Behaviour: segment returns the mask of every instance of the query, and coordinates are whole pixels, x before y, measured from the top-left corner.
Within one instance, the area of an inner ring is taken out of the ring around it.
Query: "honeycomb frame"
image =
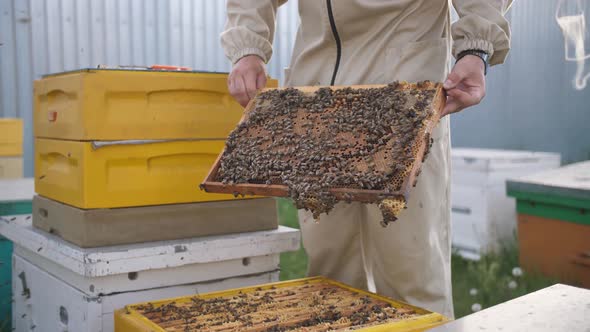
[[[412,187],[416,185],[421,165],[427,155],[431,141],[431,134],[439,119],[446,100],[444,92],[440,83],[427,82],[413,83],[401,82],[396,85],[394,89],[409,91],[434,90],[434,95],[428,107],[431,111],[422,128],[412,143],[413,151],[413,160],[411,165],[406,165],[401,182],[400,190],[393,191],[352,188],[330,188],[329,190],[339,201],[356,201],[368,203],[374,203],[389,200],[384,206],[395,206],[395,214],[399,213],[399,202],[406,202]],[[207,192],[218,193],[228,193],[236,195],[255,195],[281,197],[290,197],[288,186],[273,181],[269,184],[259,183],[225,183],[218,181],[218,173],[220,169],[220,162],[225,152],[225,148],[217,159],[200,188]],[[294,88],[308,94],[312,94],[323,88],[328,88],[332,90],[347,89],[370,89],[387,87],[387,85],[356,85],[358,86],[304,87],[298,87]],[[252,110],[256,107],[260,93],[247,106],[239,126],[247,121]],[[265,89],[262,91],[279,90],[283,89]]]

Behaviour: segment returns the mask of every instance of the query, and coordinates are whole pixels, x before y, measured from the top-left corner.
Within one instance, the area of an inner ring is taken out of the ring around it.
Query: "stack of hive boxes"
[[[5,118],[0,118],[0,179],[22,178],[23,174],[23,161],[22,157],[23,151],[23,124],[21,119]]]
[[[565,283],[590,289],[590,160],[567,165],[556,169],[546,170],[521,177],[508,179],[506,183],[507,195],[516,198],[516,211],[518,215],[518,234],[519,256],[520,265],[528,271],[535,271]]]
[[[237,199],[232,195],[209,194],[199,190],[198,186],[223,148],[225,139],[242,116],[242,109],[227,92],[227,74],[213,73],[168,71],[90,69],[47,76],[35,83],[35,188],[38,195],[34,200],[34,226],[57,235],[82,247],[92,247],[269,229],[277,227],[274,201],[269,199]],[[270,80],[269,85],[276,86],[276,80]]]
[[[242,116],[242,109],[227,92],[227,74],[171,71],[89,69],[46,76],[34,84],[35,191],[32,220],[30,215],[0,217],[0,234],[13,241],[12,268],[12,322],[14,330],[73,331],[114,331],[114,309],[130,303],[277,281],[279,274],[279,256],[282,252],[297,250],[300,242],[298,230],[278,226],[275,202],[270,198],[239,199],[231,195],[208,194],[198,189],[224,145],[224,140]],[[277,85],[276,80],[269,80],[270,85]]]

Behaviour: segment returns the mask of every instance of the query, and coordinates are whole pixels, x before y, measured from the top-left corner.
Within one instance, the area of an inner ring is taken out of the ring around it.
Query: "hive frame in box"
[[[373,190],[342,188],[333,188],[329,191],[335,195],[337,199],[344,200],[344,199],[363,202],[373,202],[379,200],[378,197],[384,198],[389,197],[403,197],[406,201],[409,197],[409,191],[415,182],[425,154],[429,142],[421,141],[417,151],[415,160],[409,174],[404,180],[400,191],[388,193],[378,190]],[[217,173],[220,167],[220,161],[225,151],[225,147],[216,160],[204,181],[200,187],[207,192],[216,193],[221,193],[283,197],[289,197],[289,190],[287,186],[274,184],[237,184],[229,185],[216,181]],[[436,92],[432,102],[433,114],[427,121],[425,127],[425,134],[430,134],[439,121],[441,114],[446,102],[445,94],[440,83],[432,83],[428,82],[427,88],[435,88]],[[334,90],[347,88],[358,89],[382,88],[388,85],[354,85],[352,86],[333,86],[327,87]],[[249,112],[255,107],[255,99],[252,99],[246,107],[240,123],[244,122],[247,118]],[[294,87],[305,93],[312,93],[324,87],[318,86],[306,86],[302,87]],[[417,84],[404,83],[402,89],[418,89]],[[275,90],[266,88],[261,91]]]
[[[302,285],[308,283],[320,283],[324,282],[347,290],[379,300],[383,301],[397,308],[405,308],[414,310],[420,316],[385,324],[358,329],[357,331],[374,332],[397,331],[416,332],[423,331],[442,324],[449,320],[443,315],[388,298],[377,294],[357,289],[333,280],[320,276],[293,280],[278,282],[255,286],[231,289],[222,291],[199,294],[199,298],[207,299],[224,296],[228,296],[268,289],[279,288]],[[156,306],[173,302],[177,303],[190,302],[193,296],[181,297],[128,305],[122,309],[115,311],[115,332],[138,332],[143,331],[164,332],[166,331],[133,308],[136,306],[152,304]]]

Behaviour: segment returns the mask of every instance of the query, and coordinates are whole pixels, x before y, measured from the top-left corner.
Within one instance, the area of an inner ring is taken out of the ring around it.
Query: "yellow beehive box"
[[[22,119],[10,118],[0,118],[0,156],[19,156],[23,154],[23,124]]]
[[[83,209],[100,208],[111,208],[225,200],[234,199],[234,195],[209,194],[199,189],[199,184],[205,177],[224,145],[224,140],[133,141],[87,142],[46,139],[35,139],[35,188],[37,193],[48,198]]]
[[[138,70],[86,69],[47,76],[34,82],[34,129],[35,137],[79,140],[175,139],[188,138],[224,139],[239,121],[242,115],[242,107],[229,95],[227,85],[227,73]],[[278,86],[277,80],[269,80],[267,86],[274,87]]]
[[[324,277],[308,278],[196,295],[129,305],[122,309],[115,311],[115,332],[210,331],[243,331],[290,330],[296,328],[297,324],[305,331],[350,330],[372,332],[390,331],[397,332],[413,332],[424,331],[448,321],[444,316],[372,293],[357,289]],[[361,316],[365,313],[379,315],[393,313],[398,317],[378,323],[377,315],[363,321]],[[224,306],[230,310],[222,310]]]
[[[0,179],[6,179],[23,178],[23,161],[22,157],[0,157]]]

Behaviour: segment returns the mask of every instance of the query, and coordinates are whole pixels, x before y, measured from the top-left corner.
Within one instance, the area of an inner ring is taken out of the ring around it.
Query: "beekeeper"
[[[488,65],[501,64],[505,59],[510,47],[510,28],[504,16],[512,0],[453,0],[452,4],[459,15],[459,20],[451,24],[449,0],[325,0],[298,0],[300,23],[289,68],[285,69],[285,86],[383,84],[396,80],[415,81],[427,80],[443,82],[448,97],[444,113],[449,114],[479,103],[485,95],[485,74]],[[453,317],[450,262],[451,256],[450,227],[450,156],[449,117],[445,116],[433,133],[434,143],[422,170],[417,186],[411,191],[407,209],[400,214],[399,220],[385,228],[380,225],[381,213],[376,205],[339,203],[329,215],[322,215],[316,224],[308,211],[298,211],[304,247],[309,257],[308,274],[327,276],[359,288],[366,289]],[[221,36],[222,47],[233,65],[228,81],[229,92],[244,106],[266,82],[266,63],[271,59],[277,7],[285,1],[274,0],[227,0],[227,26]],[[452,54],[457,61],[449,74]]]

